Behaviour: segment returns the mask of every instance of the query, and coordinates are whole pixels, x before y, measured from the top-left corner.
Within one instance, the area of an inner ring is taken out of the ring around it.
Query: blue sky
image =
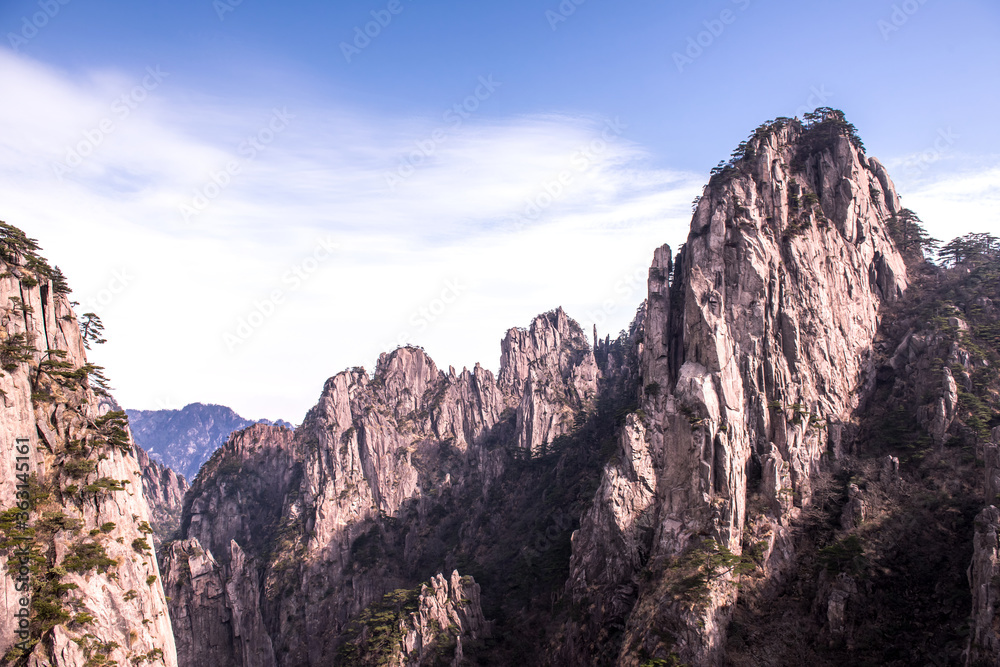
[[[51,260],[65,268],[78,299],[105,318],[111,342],[95,351],[129,408],[177,407],[195,401],[226,403],[247,415],[300,420],[328,376],[353,364],[371,368],[379,352],[401,342],[424,345],[440,365],[496,367],[502,332],[560,304],[585,326],[613,333],[625,327],[643,297],[642,278],[655,246],[684,240],[693,197],[714,165],[762,121],[823,105],[841,108],[858,127],[869,151],[888,165],[907,206],[917,210],[937,236],[999,229],[1000,137],[995,112],[1000,80],[1000,5],[986,0],[772,2],[737,0],[698,3],[639,0],[429,2],[424,0],[265,3],[261,0],[7,1],[0,6],[0,85],[7,94],[0,115],[0,216],[40,239]]]

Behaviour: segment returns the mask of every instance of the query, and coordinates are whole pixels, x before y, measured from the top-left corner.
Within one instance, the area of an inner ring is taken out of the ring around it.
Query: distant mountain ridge
[[[203,463],[220,447],[225,444],[232,433],[257,423],[270,424],[292,428],[291,424],[282,420],[275,421],[246,419],[230,408],[221,405],[192,403],[179,410],[126,410],[134,439],[152,458],[161,462],[190,481],[194,479]]]

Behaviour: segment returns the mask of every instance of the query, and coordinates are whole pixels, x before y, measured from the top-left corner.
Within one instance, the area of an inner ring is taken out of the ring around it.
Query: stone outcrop
[[[449,580],[440,573],[431,578],[429,584],[423,584],[412,604],[414,610],[407,613],[404,609],[394,636],[398,638],[387,652],[384,637],[379,634],[379,628],[363,627],[359,629],[359,637],[348,644],[341,652],[340,664],[378,664],[390,667],[420,667],[434,665],[450,665],[454,667],[469,664],[465,659],[463,646],[468,642],[488,638],[491,633],[490,625],[483,616],[480,601],[480,588],[471,577],[462,577],[454,570]],[[362,619],[372,621],[363,614]]]
[[[862,388],[872,375],[871,348],[879,326],[881,305],[896,300],[907,286],[907,270],[888,233],[885,221],[901,208],[883,165],[865,156],[848,135],[788,121],[761,127],[750,140],[740,159],[713,176],[697,206],[686,245],[673,261],[667,247],[657,250],[650,273],[641,355],[641,408],[649,423],[640,448],[629,442],[628,450],[649,451],[656,498],[649,509],[655,529],[648,558],[626,570],[605,566],[606,553],[584,546],[619,542],[620,523],[607,520],[632,503],[647,504],[648,485],[635,481],[623,496],[613,466],[608,468],[592,509],[575,539],[571,583],[574,598],[598,609],[615,608],[609,602],[630,577],[640,598],[627,621],[619,665],[641,664],[640,655],[709,665],[717,660],[735,590],[729,575],[721,575],[697,604],[678,604],[663,586],[641,586],[637,578],[641,564],[657,579],[679,558],[708,538],[733,554],[741,553],[752,476],[759,477],[775,533],[812,498],[812,478],[839,425],[850,420]],[[591,633],[610,619],[595,613]]]
[[[1000,425],[991,430],[991,442],[985,444],[984,450],[985,474],[985,495],[988,505],[976,516],[972,559],[967,574],[972,594],[971,631],[966,663],[969,667],[1000,663],[1000,511],[996,506],[1000,489]]]
[[[968,573],[973,600],[971,623],[970,646],[966,664],[972,667],[980,665],[994,665],[1000,663],[1000,510],[991,504],[976,516],[973,556]]]
[[[599,373],[593,352],[582,330],[561,309],[536,317],[528,330],[512,329],[502,343],[501,371],[497,382],[509,396],[522,396],[517,408],[518,445],[530,453],[540,453],[548,443],[573,429],[577,414],[592,409],[597,396],[597,381]]]
[[[184,477],[158,461],[151,459],[142,447],[136,444],[135,448],[137,461],[142,472],[142,482],[143,494],[150,508],[150,522],[154,531],[153,535],[154,545],[158,551],[163,542],[171,539],[179,528],[184,496],[189,487]]]
[[[955,420],[958,406],[958,385],[952,369],[960,367],[964,370],[960,377],[968,382],[969,374],[972,370],[969,353],[958,343],[937,331],[918,332],[912,330],[907,332],[887,365],[898,375],[897,382],[906,386],[910,393],[919,395],[923,401],[916,409],[916,419],[930,435],[938,448],[942,447],[949,436],[951,427]],[[902,393],[903,387],[898,387],[895,393]]]
[[[452,572],[450,580],[439,574],[432,578],[430,584],[422,586],[418,609],[406,622],[403,648],[405,659],[399,662],[406,667],[417,667],[428,663],[441,639],[441,632],[445,633],[447,644],[455,643],[452,665],[462,664],[464,641],[490,637],[490,625],[483,616],[480,599],[480,588],[471,577],[461,577],[457,570]]]
[[[0,234],[0,417],[0,441],[6,455],[0,465],[0,507],[8,511],[0,525],[5,545],[0,550],[0,615],[0,652],[3,664],[26,664],[35,667],[82,667],[86,664],[153,662],[176,666],[174,643],[155,554],[148,541],[150,513],[142,493],[141,472],[123,414],[100,411],[100,369],[88,363],[81,326],[67,296],[69,290],[61,275],[36,254],[37,246],[17,229],[4,224]],[[20,637],[18,624],[9,621],[21,613],[21,599],[30,597],[30,620]],[[21,591],[24,582],[15,578],[30,570],[30,596]],[[28,549],[30,566],[22,571],[21,549]],[[17,497],[19,483],[27,488]]]
[[[406,586],[415,563],[439,557],[443,546],[432,531],[446,506],[481,506],[511,460],[543,454],[552,443],[576,427],[595,407],[600,376],[594,354],[579,326],[558,309],[535,319],[527,330],[512,329],[503,341],[499,376],[483,368],[441,371],[420,348],[401,348],[381,356],[372,376],[359,367],[339,374],[327,381],[319,401],[295,432],[258,425],[238,433],[207,462],[186,497],[180,537],[197,542],[218,564],[207,577],[221,577],[222,586],[233,576],[226,561],[230,542],[235,540],[260,574],[259,607],[279,665],[320,665],[336,651],[352,618],[389,590]],[[206,609],[196,609],[204,596],[188,592],[172,595],[175,618],[213,618],[216,627],[207,629],[202,621],[176,625],[182,665],[204,664],[209,655],[188,652],[182,647],[206,645],[220,635],[236,647],[229,605],[205,600]],[[175,548],[165,555],[166,568],[180,587],[187,581],[172,574],[183,569],[184,555]],[[388,547],[404,551],[398,563],[384,552]],[[404,543],[393,546],[400,526],[408,528]]]
[[[247,665],[253,667],[275,667],[273,647],[259,611],[259,581],[258,572],[235,541],[229,543],[224,564],[220,564],[196,539],[171,542],[166,548],[164,584],[173,605],[173,625],[178,639],[177,650],[179,664]]]

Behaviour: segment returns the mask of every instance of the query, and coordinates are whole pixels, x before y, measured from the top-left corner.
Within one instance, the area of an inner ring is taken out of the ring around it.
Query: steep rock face
[[[976,516],[973,559],[968,571],[973,594],[972,624],[967,664],[971,666],[997,664],[1000,659],[1000,596],[1000,517],[1000,510],[991,505]]]
[[[273,647],[259,611],[259,592],[258,572],[235,541],[231,541],[225,553],[225,564],[221,564],[194,539],[172,542],[165,549],[164,584],[173,608],[172,620],[177,639],[178,662],[182,665],[208,664],[271,667],[275,665]]]
[[[154,531],[153,535],[154,545],[158,550],[163,542],[171,539],[179,528],[184,496],[189,486],[184,477],[156,460],[151,459],[142,447],[135,445],[136,456],[142,475],[143,494],[149,506],[150,512],[150,522]]]
[[[4,664],[80,667],[102,661],[125,663],[152,661],[176,666],[174,643],[155,555],[148,543],[150,513],[141,491],[141,472],[122,413],[101,414],[99,397],[90,384],[99,377],[99,369],[88,364],[79,324],[70,304],[64,279],[34,252],[38,247],[18,230],[4,224],[0,236],[0,361],[0,434],[6,454],[0,466],[0,506],[6,511],[0,524],[0,568],[3,572],[0,611],[7,620],[21,613],[21,600],[30,596],[30,619],[22,635],[17,623],[0,622],[0,650]],[[30,594],[21,591],[25,582],[17,578],[30,569]],[[21,551],[27,549],[31,566],[22,570]]]
[[[528,330],[511,330],[504,341],[499,379],[478,365],[471,370],[442,372],[419,348],[402,348],[380,357],[373,376],[358,368],[333,376],[294,436],[257,426],[237,435],[205,466],[186,498],[182,537],[196,540],[217,559],[233,539],[257,566],[262,582],[259,607],[279,665],[323,665],[336,651],[352,618],[390,589],[405,587],[424,568],[440,560],[457,537],[440,531],[443,514],[482,505],[519,448],[504,443],[522,443],[520,458],[539,451],[572,427],[576,416],[594,407],[600,373],[580,328],[560,310],[538,317]],[[194,617],[202,612],[179,607],[199,604],[200,595],[174,595],[175,617]],[[283,479],[264,495],[245,488],[246,479],[274,480]],[[246,516],[266,516],[270,530],[248,530]],[[207,602],[217,623],[226,623],[226,612]],[[256,439],[258,449],[239,448],[239,438]],[[195,654],[180,664],[200,664],[208,657]],[[179,636],[193,631],[188,626],[175,628]],[[233,632],[215,629],[212,636]],[[176,565],[166,556],[171,573]]]
[[[657,477],[648,443],[646,427],[635,414],[629,414],[619,436],[621,455],[604,469],[597,497],[581,522],[584,528],[573,535],[569,586],[576,601],[587,606],[593,622],[592,633],[574,637],[572,645],[578,647],[579,655],[600,655],[611,638],[607,624],[622,621],[635,605],[637,590],[632,579],[648,560],[656,519]],[[600,585],[600,593],[594,594],[593,584]]]
[[[340,650],[336,664],[347,665],[386,665],[392,667],[420,667],[434,665],[451,665],[455,667],[470,664],[464,658],[464,644],[490,637],[491,627],[483,616],[480,601],[480,588],[471,577],[461,577],[456,569],[449,579],[438,573],[419,588],[419,592],[399,591],[389,595],[380,603],[369,608],[359,619],[358,637],[347,642]],[[392,601],[400,605],[395,632],[386,638],[386,612],[391,610]]]
[[[741,158],[712,178],[697,206],[688,240],[672,269],[669,248],[658,249],[651,272],[642,351],[641,408],[650,421],[644,437],[656,478],[655,527],[647,567],[660,582],[680,554],[703,550],[702,562],[740,552],[747,515],[748,477],[760,476],[769,495],[772,544],[783,523],[811,501],[811,477],[857,405],[857,390],[871,376],[871,345],[879,325],[881,304],[897,299],[907,285],[907,270],[884,225],[900,206],[883,166],[863,154],[848,135],[790,121],[760,128],[746,147]],[[709,664],[717,658],[729,607],[736,596],[727,574],[710,577],[712,584],[696,601],[677,595],[677,587],[649,586],[644,589],[624,631],[619,665],[641,664],[643,655],[667,660],[672,653],[694,664]],[[602,554],[582,549],[575,552],[571,580],[575,598],[602,609],[628,574],[616,568],[600,578]],[[608,517],[620,512],[609,504],[614,476],[608,474],[574,545],[610,541]],[[671,628],[672,640],[656,635],[654,627]],[[642,497],[637,481],[627,495]]]
[[[189,493],[185,496],[181,530],[186,539],[195,539],[213,554],[227,562],[231,542],[269,544],[278,531],[285,494],[300,481],[301,467],[298,461],[292,431],[281,427],[258,424],[233,434],[227,444],[213,455],[194,482]]]
[[[1000,660],[1000,511],[992,503],[977,515],[975,522],[975,532],[973,544],[973,557],[967,573],[973,598],[969,644],[966,664],[972,667],[979,665],[997,664]],[[992,432],[992,442],[986,445],[985,461],[986,465],[986,497],[988,502],[996,502],[1000,472],[1000,427],[995,427]]]
[[[592,409],[597,396],[598,368],[589,344],[581,328],[560,309],[537,317],[528,330],[516,329],[510,331],[502,344],[501,371],[498,382],[510,395],[523,397],[517,407],[517,421],[520,447],[534,454],[542,452],[546,444],[571,430],[577,413]]]
[[[255,423],[271,423],[266,420],[256,421],[244,418],[228,407],[195,403],[178,410],[126,410],[135,439],[151,456],[182,475],[188,480],[193,480],[201,467],[219,447],[225,444],[231,434]],[[275,425],[291,428],[291,424],[279,421]]]
[[[165,546],[163,567],[181,666],[215,663],[267,667],[274,665],[274,648],[260,613],[260,557],[265,556],[278,538],[286,494],[300,481],[302,473],[291,431],[281,427],[259,424],[233,434],[228,443],[207,462],[186,497],[180,531],[186,538]],[[255,547],[251,556],[244,553],[243,544]]]
[[[781,527],[791,538],[776,540],[776,552],[789,554],[791,561],[771,578],[756,573],[739,577],[740,593],[727,634],[725,664],[746,667],[770,664],[964,664],[970,638],[969,613],[974,606],[971,584],[977,514],[983,509],[984,483],[995,477],[987,426],[1000,412],[1000,350],[993,336],[997,314],[987,309],[1000,284],[982,277],[996,274],[1000,252],[988,265],[939,267],[910,251],[907,255],[910,284],[902,300],[884,306],[882,326],[872,345],[874,371],[859,392],[859,405],[851,422],[831,433],[829,452],[838,459],[815,478],[813,501],[794,519]],[[757,534],[743,540],[754,560]],[[928,409],[956,403],[954,415]],[[982,627],[989,627],[989,614],[973,611]],[[750,497],[751,513],[755,514],[763,497]],[[986,453],[986,475],[977,459]],[[948,417],[943,421],[927,418],[936,413]],[[772,566],[774,551],[765,564]]]

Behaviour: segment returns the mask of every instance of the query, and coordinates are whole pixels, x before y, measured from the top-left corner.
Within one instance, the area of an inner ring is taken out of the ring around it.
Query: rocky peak
[[[532,455],[543,452],[549,443],[572,429],[578,415],[592,409],[597,395],[600,374],[593,350],[580,326],[559,308],[535,318],[528,329],[511,329],[503,340],[498,385],[512,398],[521,398],[517,403],[517,424],[520,448]]]
[[[421,409],[424,396],[432,386],[443,380],[441,372],[421,348],[403,347],[389,353],[380,355],[372,382],[380,391],[380,398],[386,405],[391,406],[398,418]]]
[[[514,396],[520,396],[533,371],[537,377],[566,378],[572,375],[590,347],[586,337],[579,325],[567,316],[561,307],[536,317],[527,329],[513,328],[508,331],[501,345],[501,356],[498,383]]]
[[[653,382],[662,370],[651,352],[668,348],[668,387],[673,386],[673,407],[667,394],[646,397],[652,414],[690,413],[678,421],[698,421],[719,460],[706,460],[702,486],[692,489],[692,500],[703,494],[737,499],[745,493],[740,471],[754,453],[763,457],[775,448],[790,468],[795,492],[808,503],[810,473],[825,445],[819,432],[801,419],[844,421],[856,404],[854,390],[870,369],[870,348],[879,324],[881,304],[897,299],[907,284],[906,267],[887,229],[888,217],[899,208],[892,185],[880,164],[867,158],[849,129],[835,119],[825,118],[806,126],[794,120],[759,127],[735,161],[712,177],[696,209],[687,243],[677,259],[677,278],[671,286],[669,308],[652,305],[647,327],[647,368]],[[734,545],[740,531],[739,510],[719,537]],[[729,473],[717,477],[716,466],[732,455]],[[789,406],[794,406],[798,417],[788,424]]]
[[[165,555],[183,664],[203,664],[215,658],[211,646],[225,646],[226,656],[259,655],[263,643],[250,650],[228,619],[254,598],[272,648],[267,650],[279,664],[323,664],[336,651],[351,620],[388,591],[402,586],[425,559],[440,558],[443,544],[456,538],[436,533],[443,513],[484,503],[493,485],[513,459],[538,451],[574,427],[575,417],[593,406],[599,376],[593,354],[579,326],[560,309],[536,318],[527,330],[512,330],[503,343],[502,382],[478,364],[469,370],[442,372],[421,348],[403,347],[381,356],[371,377],[360,367],[333,376],[295,434],[273,427],[255,426],[236,434],[204,467],[186,497],[181,538]],[[424,627],[451,603],[428,607],[428,616],[405,632],[418,658],[431,640]],[[240,584],[228,598],[209,593],[235,581],[263,581],[259,590]],[[196,565],[206,573],[199,593],[184,573]],[[470,595],[472,588],[451,583],[447,597]],[[392,548],[407,555],[400,561],[378,559]],[[238,565],[231,563],[234,543],[245,556]],[[247,612],[241,615],[257,629],[256,616]],[[428,603],[444,593],[428,591]],[[234,664],[258,664],[233,656]],[[405,540],[395,533],[412,530]]]
[[[866,157],[850,125],[833,111],[805,123],[785,118],[762,126],[712,176],[696,206],[687,242],[673,261],[666,245],[654,252],[641,344],[640,406],[647,422],[622,441],[622,461],[648,461],[654,472],[638,475],[623,463],[611,463],[575,541],[570,586],[576,600],[606,599],[605,609],[632,609],[631,604],[612,603],[643,565],[657,572],[671,563],[705,562],[715,553],[740,553],[748,508],[752,480],[774,478],[760,487],[770,505],[771,539],[783,533],[781,525],[811,503],[813,474],[820,469],[822,455],[858,405],[858,391],[872,376],[871,348],[880,322],[882,304],[897,299],[907,285],[907,269],[888,231],[888,218],[900,209],[895,191],[881,164]],[[651,588],[640,594],[629,619],[619,664],[632,665],[642,655],[708,664],[717,656],[736,591],[726,577],[720,577],[694,609],[677,603],[667,588]],[[609,559],[588,545],[626,540],[631,559]],[[672,628],[672,647],[648,628]],[[593,623],[606,625],[612,619],[595,615]]]

